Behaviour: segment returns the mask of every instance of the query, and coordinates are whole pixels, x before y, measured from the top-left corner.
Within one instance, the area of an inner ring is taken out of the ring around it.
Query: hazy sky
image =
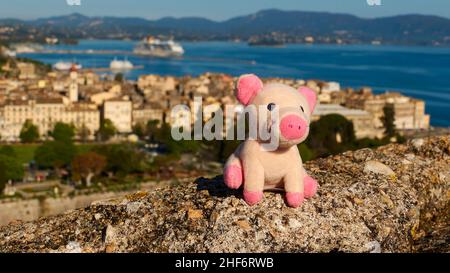
[[[0,0],[0,18],[12,18],[31,19],[56,15],[61,15],[76,12],[88,15],[102,16],[106,15],[117,16],[134,16],[154,19],[169,16],[179,17],[188,16],[199,16],[217,20],[222,20],[239,15],[245,15],[262,9],[275,8],[289,10],[322,11],[353,14],[363,17],[377,17],[413,13],[438,15],[450,18],[450,0],[270,0],[179,0],[81,0],[81,6],[70,6],[66,3],[73,0]],[[382,6],[369,6],[366,1],[381,1]]]

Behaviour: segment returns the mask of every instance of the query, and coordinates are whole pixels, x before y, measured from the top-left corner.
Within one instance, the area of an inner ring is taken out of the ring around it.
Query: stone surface
[[[395,176],[395,174],[393,170],[391,168],[380,162],[372,160],[365,162],[364,172],[369,173],[380,174],[390,176]]]
[[[279,193],[265,193],[263,202],[250,208],[243,200],[241,192],[227,189],[220,176],[212,179],[200,178],[195,182],[172,188],[168,187],[150,192],[140,192],[118,199],[97,202],[86,208],[32,222],[11,224],[0,228],[0,252],[339,252],[409,252],[450,251],[449,205],[450,191],[450,145],[449,136],[423,139],[423,145],[389,145],[375,150],[365,149],[307,163],[305,167],[321,186],[316,196],[305,201],[302,207],[295,209],[286,206],[283,195]],[[390,167],[396,175],[392,176],[364,171],[365,165],[370,159]]]

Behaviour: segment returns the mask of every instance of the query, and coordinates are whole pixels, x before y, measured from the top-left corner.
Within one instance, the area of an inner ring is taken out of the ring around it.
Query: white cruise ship
[[[172,40],[162,40],[149,36],[137,45],[134,49],[134,53],[138,55],[148,56],[161,57],[172,57],[181,56],[184,54],[184,50],[182,46],[178,43],[177,43]]]

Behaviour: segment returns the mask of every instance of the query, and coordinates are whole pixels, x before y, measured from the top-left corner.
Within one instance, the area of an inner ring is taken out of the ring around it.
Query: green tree
[[[59,169],[68,166],[72,161],[77,152],[75,145],[71,142],[55,141],[47,141],[37,148],[35,152],[35,161],[40,168],[50,169],[49,168]]]
[[[227,132],[228,136],[227,136],[222,140],[218,140],[206,141],[203,142],[207,148],[206,154],[202,152],[202,156],[211,160],[212,160],[224,163],[228,158],[239,146],[242,142],[241,140],[237,140],[237,124],[244,121],[245,131],[245,135],[248,136],[249,130],[249,122],[248,115],[241,115],[237,117],[237,122],[233,123],[233,128],[227,128]],[[232,140],[226,140],[229,139],[234,139]],[[233,132],[233,134],[230,133]]]
[[[145,133],[149,140],[151,141],[155,141],[156,134],[157,134],[159,130],[158,125],[159,127],[159,121],[157,120],[149,120],[146,125],[145,129]]]
[[[171,133],[172,129],[170,125],[165,122],[158,131],[154,132],[154,140],[160,143],[162,143],[166,146],[170,153],[178,156],[184,153],[193,153],[197,152],[200,148],[201,142],[192,139],[190,140],[183,140],[177,141],[173,139]]]
[[[321,117],[318,121],[312,122],[310,125],[310,134],[306,143],[309,148],[313,150],[316,156],[320,157],[343,152],[351,149],[354,147],[356,139],[354,130],[353,123],[342,116],[337,114],[330,114]]]
[[[3,191],[8,180],[6,177],[6,168],[7,168],[1,161],[0,164],[0,196],[2,195]]]
[[[0,187],[2,191],[2,187],[10,180],[14,181],[21,180],[23,177],[24,173],[24,169],[22,165],[17,159],[17,158],[2,154],[0,154]]]
[[[382,119],[383,124],[385,128],[385,136],[390,138],[396,135],[395,120],[394,109],[390,106],[385,106],[383,109],[384,115]]]
[[[145,171],[148,166],[146,164],[145,155],[137,149],[136,145],[130,144],[116,144],[114,145],[99,145],[93,148],[92,151],[100,155],[104,156],[107,160],[105,171],[121,176],[125,176],[132,173],[141,173]]]
[[[3,74],[3,69],[2,69],[5,64],[6,64],[8,60],[2,55],[0,53],[0,73],[1,73],[0,75]],[[0,49],[2,47],[1,43],[0,45]]]
[[[81,128],[78,129],[77,134],[79,138],[82,142],[86,142],[89,138],[90,134],[91,136],[91,131],[83,124]]]
[[[26,120],[21,130],[20,135],[21,142],[26,143],[31,143],[36,142],[39,138],[39,131],[37,126],[33,124],[31,120]]]
[[[141,139],[145,137],[146,135],[145,127],[144,126],[143,127],[141,123],[137,123],[137,124],[133,126],[132,130],[135,135],[136,135]]]
[[[314,159],[314,152],[304,143],[302,143],[298,145],[298,148],[303,162],[305,162]]]
[[[56,142],[57,141],[68,142],[72,142],[73,139],[75,135],[75,127],[71,124],[66,124],[61,122],[57,122],[59,123],[56,123],[53,130],[50,134]]]
[[[106,119],[102,121],[99,131],[97,133],[98,137],[103,141],[107,141],[113,137],[116,134],[117,130],[112,121],[108,119]]]
[[[117,73],[114,78],[115,81],[118,82],[122,83],[124,80],[124,74],[120,73]]]

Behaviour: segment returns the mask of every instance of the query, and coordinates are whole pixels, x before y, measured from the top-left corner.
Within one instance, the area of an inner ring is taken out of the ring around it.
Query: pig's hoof
[[[245,189],[243,193],[244,199],[248,205],[252,206],[256,204],[261,200],[263,196],[263,192],[255,192],[245,191]]]
[[[295,208],[297,208],[302,205],[302,204],[304,200],[304,194],[302,193],[297,192],[291,193],[293,192],[287,192],[286,195],[286,200],[289,206]]]
[[[304,192],[305,198],[310,198],[314,196],[317,192],[318,186],[318,184],[316,180],[309,176],[306,176],[304,179]]]
[[[226,167],[224,174],[224,179],[225,183],[229,188],[234,189],[238,189],[242,184],[243,178],[242,169],[239,167],[235,165],[231,165],[231,166]]]

